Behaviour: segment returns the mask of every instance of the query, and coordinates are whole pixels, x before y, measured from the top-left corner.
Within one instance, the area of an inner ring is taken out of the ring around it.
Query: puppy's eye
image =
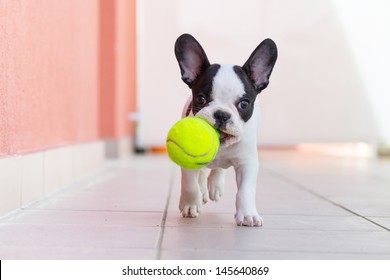
[[[239,102],[238,107],[243,110],[248,109],[249,105],[249,101],[245,100],[243,100]]]
[[[196,99],[196,103],[199,105],[204,105],[206,104],[206,100],[205,97],[201,96],[197,96]]]

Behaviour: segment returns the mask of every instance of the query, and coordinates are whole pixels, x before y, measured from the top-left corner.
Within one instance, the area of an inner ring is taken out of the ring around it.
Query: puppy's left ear
[[[277,49],[276,45],[273,40],[269,39],[265,39],[253,52],[242,68],[251,80],[252,81],[257,92],[259,93],[266,88],[269,82],[269,78],[273,69],[275,63],[277,59]]]

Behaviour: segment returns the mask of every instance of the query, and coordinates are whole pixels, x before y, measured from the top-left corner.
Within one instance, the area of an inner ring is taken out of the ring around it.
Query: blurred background
[[[279,50],[279,57],[271,77],[270,86],[257,97],[262,110],[262,124],[259,140],[259,145],[294,145],[300,143],[327,143],[363,142],[373,144],[390,142],[390,112],[387,107],[390,103],[390,91],[387,70],[390,66],[390,4],[386,1],[320,1],[300,0],[296,1],[244,0],[240,1],[198,0],[152,1],[138,1],[137,12],[137,56],[138,108],[141,113],[139,144],[147,146],[164,145],[165,133],[173,122],[179,118],[182,107],[190,92],[186,85],[180,81],[179,69],[173,54],[173,44],[178,35],[185,32],[194,35],[203,46],[211,62],[242,65],[260,42],[268,37],[275,41]]]
[[[383,0],[366,1],[254,0],[47,0],[2,0],[0,4],[0,181],[1,213],[34,200],[73,181],[106,160],[127,157],[137,151],[159,150],[165,146],[166,132],[180,118],[182,107],[191,92],[182,81],[173,50],[175,39],[183,33],[191,33],[203,46],[211,62],[242,65],[260,42],[268,37],[275,41],[279,50],[279,57],[271,77],[269,87],[259,95],[258,102],[261,109],[262,126],[259,135],[259,147],[295,147],[305,150],[363,156],[375,156],[378,152],[385,154],[390,142],[390,90],[388,69],[390,69],[390,2]]]

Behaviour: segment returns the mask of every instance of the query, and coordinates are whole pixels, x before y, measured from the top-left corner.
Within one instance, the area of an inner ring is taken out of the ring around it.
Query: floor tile
[[[52,254],[52,258],[61,258],[61,255],[54,256],[54,251],[63,252],[67,250],[73,250],[73,252],[91,250],[105,250],[109,252],[113,250],[124,249],[132,249],[153,250],[155,247],[159,230],[159,227],[136,227],[121,225],[113,226],[87,225],[77,225],[29,224],[8,224],[4,231],[4,225],[0,226],[0,248],[11,246],[24,247],[27,255],[30,247],[38,247],[49,252],[46,254]],[[14,258],[8,253],[6,257],[2,255],[3,250],[0,251],[0,259],[9,258]],[[24,255],[15,255],[15,258],[24,258]],[[78,254],[72,257],[79,258]],[[24,252],[20,249],[20,253]]]
[[[364,254],[355,253],[331,252],[299,252],[279,251],[275,250],[269,251],[248,251],[226,250],[200,249],[170,249],[164,250],[161,254],[161,259],[166,260],[174,260],[178,259],[191,260],[389,260],[389,254],[381,254],[377,253],[371,254],[364,253]]]
[[[340,198],[336,197],[331,199],[351,210],[363,216],[390,216],[390,199],[384,198],[352,198]]]
[[[309,215],[350,215],[350,213],[344,209],[336,206],[332,203],[310,193],[284,180],[274,176],[266,172],[260,172],[258,181],[257,192],[257,204],[258,210],[261,215],[268,214]],[[209,201],[208,203],[202,206],[202,212],[233,213],[235,213],[235,201],[237,189],[234,178],[234,174],[233,170],[229,170],[226,177],[226,182],[225,193],[218,202]],[[169,206],[169,211],[178,212],[178,206],[180,195],[180,189],[179,180],[176,180],[173,189],[171,197],[171,202]]]
[[[161,212],[132,212],[110,211],[80,211],[58,210],[38,210],[32,209],[30,210],[23,210],[17,211],[11,216],[7,216],[1,220],[1,224],[5,224],[46,225],[54,226],[75,225],[104,226],[116,226],[139,227],[159,227],[161,224],[163,213]]]
[[[351,215],[349,216],[322,216],[308,215],[304,216],[290,215],[261,215],[264,221],[264,225],[260,230],[285,230],[332,231],[353,232],[357,231],[366,232],[371,232],[375,231],[379,232],[383,232],[384,229],[362,218]],[[236,228],[234,218],[232,214],[216,213],[201,213],[198,218],[184,218],[177,214],[173,214],[169,213],[165,225],[167,227],[205,228]]]
[[[368,216],[367,218],[381,225],[390,230],[390,215],[387,216],[389,217],[377,217],[373,216],[375,217]]]
[[[101,172],[79,180],[70,186],[22,209],[0,218],[0,258],[5,259],[233,259],[390,259],[389,179],[390,161],[356,160],[304,154],[290,151],[261,151],[261,166],[258,179],[256,204],[264,220],[264,226],[260,228],[237,227],[234,220],[236,188],[234,169],[227,172],[225,193],[218,203],[210,201],[203,206],[200,216],[195,219],[182,218],[178,209],[180,194],[180,169],[170,162],[166,155],[135,156],[127,160],[109,161]]]
[[[162,253],[166,250],[194,250],[199,251],[212,249],[217,250],[239,251],[242,255],[246,252],[273,252],[278,253],[281,257],[286,252],[295,252],[298,256],[298,252],[302,252],[313,255],[317,253],[323,254],[327,253],[357,255],[368,255],[373,254],[386,256],[390,259],[390,235],[386,232],[334,231],[310,230],[275,230],[263,228],[246,228],[242,227],[232,228],[211,228],[206,230],[202,228],[174,227],[176,228],[165,228],[164,240],[162,248]],[[203,258],[209,258],[206,254]]]
[[[68,189],[61,192],[54,196],[44,200],[39,203],[32,206],[33,208],[42,209],[75,210],[119,211],[163,211],[165,206],[169,185],[169,176],[161,177],[150,177],[149,173],[142,174],[140,171],[135,174],[126,171],[117,173],[116,176],[108,180],[97,184],[80,187],[73,189]],[[162,180],[166,182],[165,184],[160,183]]]
[[[1,259],[14,260],[89,260],[150,260],[155,259],[155,253],[154,249],[123,248],[113,248],[89,247],[77,246],[79,247],[45,247],[32,245],[24,247],[22,246],[6,245],[1,247],[1,251],[0,255]]]

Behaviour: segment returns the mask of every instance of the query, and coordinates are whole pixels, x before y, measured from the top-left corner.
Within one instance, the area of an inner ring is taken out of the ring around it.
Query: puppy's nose
[[[219,110],[214,113],[214,117],[217,122],[218,124],[219,122],[219,126],[225,125],[227,121],[231,118],[231,114],[220,110]]]

